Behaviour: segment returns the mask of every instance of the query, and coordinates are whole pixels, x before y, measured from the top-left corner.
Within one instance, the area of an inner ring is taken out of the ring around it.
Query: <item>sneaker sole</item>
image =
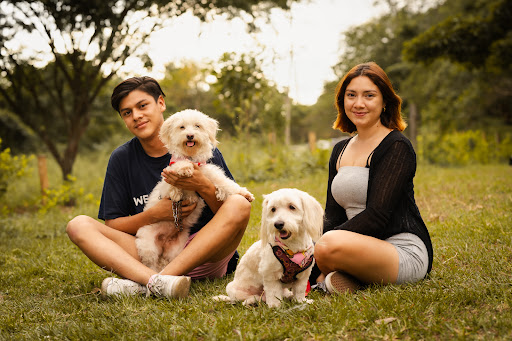
[[[192,278],[183,276],[184,277],[181,277],[173,283],[172,292],[172,297],[177,298],[183,298],[188,296],[190,288],[191,283],[191,279]]]

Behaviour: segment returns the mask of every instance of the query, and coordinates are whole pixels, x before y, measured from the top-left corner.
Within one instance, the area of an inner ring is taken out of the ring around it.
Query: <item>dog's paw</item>
[[[174,169],[173,169],[176,174],[181,177],[190,177],[193,175],[194,169],[193,164],[190,162],[180,162],[176,164]]]
[[[271,308],[279,308],[281,305],[281,300],[278,298],[274,297],[270,299],[267,297],[266,301],[267,305]]]
[[[289,289],[284,289],[283,292],[283,297],[287,299],[292,299],[294,296],[293,292]]]
[[[172,186],[170,186],[168,195],[166,197],[170,198],[171,200],[175,202],[179,201],[183,199],[183,190],[179,188]]]
[[[213,300],[219,302],[227,302],[233,304],[235,304],[235,302],[233,302],[229,296],[223,295],[220,295],[212,297]]]
[[[281,302],[279,301],[275,302],[267,302],[267,305],[271,308],[279,308],[281,306]]]
[[[250,202],[251,202],[255,199],[254,195],[250,192],[244,187],[242,187],[240,192],[239,194],[243,196]]]
[[[262,300],[261,297],[252,296],[244,300],[242,304],[247,307],[249,306],[253,306],[258,304],[263,301]]]
[[[298,298],[294,297],[293,299],[297,302],[299,303],[303,303],[310,304],[314,303],[314,300],[310,299],[305,298],[307,297],[302,297]]]

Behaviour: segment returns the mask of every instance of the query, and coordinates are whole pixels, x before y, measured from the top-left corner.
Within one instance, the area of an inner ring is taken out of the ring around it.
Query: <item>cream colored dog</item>
[[[193,175],[194,168],[193,163],[199,164],[201,172],[216,186],[216,197],[219,201],[223,201],[233,194],[240,194],[251,202],[255,197],[245,188],[240,186],[226,176],[221,168],[213,164],[206,163],[213,155],[213,149],[217,145],[216,134],[218,130],[218,122],[199,111],[189,109],[174,114],[165,120],[160,130],[160,138],[172,156],[170,164],[167,168],[182,177],[189,177]],[[183,190],[169,184],[162,179],[155,187],[149,196],[145,209],[146,210],[152,207],[162,198],[168,198],[177,204],[185,199],[198,204],[192,213],[181,221],[179,217],[179,207],[175,205],[175,221],[164,221],[142,227],[138,231],[136,235],[136,244],[142,263],[156,271],[160,271],[168,264],[182,251],[189,236],[190,227],[196,223],[200,216],[205,204],[196,192]]]
[[[260,235],[260,240],[256,242],[249,248],[240,261],[234,276],[234,280],[227,285],[226,290],[228,296],[222,295],[214,297],[215,300],[234,302],[242,300],[244,305],[254,304],[261,300],[266,302],[269,307],[279,307],[283,298],[292,298],[300,302],[306,301],[305,295],[308,279],[314,264],[313,251],[315,242],[321,235],[323,228],[323,209],[317,200],[307,193],[296,189],[281,189],[264,196]]]

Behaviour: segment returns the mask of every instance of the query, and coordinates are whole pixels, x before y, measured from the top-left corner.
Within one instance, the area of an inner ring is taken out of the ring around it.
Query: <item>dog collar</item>
[[[175,155],[171,155],[171,159],[170,160],[169,165],[171,165],[179,161],[181,161],[186,160],[191,161],[190,158],[182,157],[176,157]],[[195,163],[199,166],[203,166],[202,165],[206,164],[206,161],[200,161]]]

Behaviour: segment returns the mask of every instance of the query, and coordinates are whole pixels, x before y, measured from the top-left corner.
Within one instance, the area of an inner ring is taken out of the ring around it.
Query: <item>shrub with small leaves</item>
[[[479,130],[473,131],[465,131],[449,133],[440,136],[433,133],[418,136],[418,145],[417,152],[419,160],[427,163],[445,166],[462,166],[478,164],[483,164],[502,163],[507,162],[512,155],[512,137],[509,133],[500,139],[495,136],[489,135]]]
[[[39,209],[39,213],[44,214],[48,212],[51,209],[57,206],[74,206],[78,199],[89,202],[94,203],[96,202],[94,196],[91,194],[84,194],[85,192],[84,188],[77,185],[77,178],[73,176],[69,175],[66,181],[56,188],[50,188],[45,191],[45,196]]]
[[[26,155],[16,156],[11,155],[10,148],[6,148],[0,152],[0,199],[4,196],[7,190],[8,186],[14,179],[23,177],[27,172],[28,164],[34,157],[33,155],[27,156]],[[2,141],[0,137],[0,148]]]

